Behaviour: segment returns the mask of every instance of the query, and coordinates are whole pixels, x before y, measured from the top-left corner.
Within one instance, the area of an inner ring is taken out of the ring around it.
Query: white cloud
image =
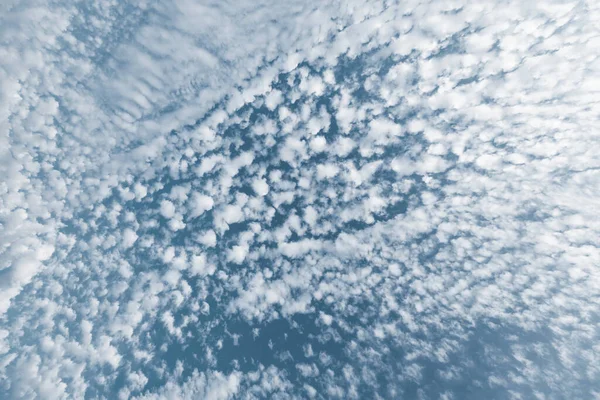
[[[318,136],[314,138],[313,138],[310,143],[310,148],[315,152],[322,152],[326,150],[327,144],[326,139],[322,136]]]
[[[317,178],[320,180],[330,179],[334,177],[338,174],[339,170],[338,166],[334,164],[322,164],[317,166]]]
[[[237,372],[227,375],[215,371],[199,372],[194,369],[194,373],[187,379],[183,385],[179,385],[175,379],[171,378],[157,393],[147,394],[135,398],[149,400],[153,399],[174,398],[189,400],[200,398],[211,400],[226,400],[231,398],[239,393],[240,387],[241,374]]]
[[[523,396],[590,397],[598,378],[595,316],[598,312],[598,185],[597,96],[598,10],[591,4],[482,4],[400,2],[260,3],[245,1],[209,6],[186,0],[176,0],[136,6],[124,2],[92,4],[83,8],[60,2],[0,6],[0,54],[4,64],[0,68],[0,258],[0,388],[10,397],[82,398],[91,391],[105,397],[125,376],[120,395],[164,398],[290,397],[298,393],[274,365],[262,365],[244,375],[235,370],[247,355],[243,346],[225,371],[192,372],[196,364],[169,370],[160,364],[172,341],[193,347],[215,367],[228,338],[214,337],[220,346],[197,340],[214,334],[227,318],[240,318],[257,330],[263,322],[307,313],[319,321],[312,344],[329,342],[343,350],[297,362],[303,395],[356,396],[356,380],[367,390],[393,374],[387,397],[397,397],[405,382],[414,381],[427,398],[428,359],[440,363],[440,389],[475,384]],[[476,364],[501,368],[481,382],[471,379],[473,356],[464,350],[480,340],[485,347]],[[287,368],[286,352],[293,344],[274,341],[273,356]],[[168,329],[160,345],[150,341],[156,323]],[[165,384],[140,393],[153,374],[164,378]],[[380,357],[403,348],[395,366]],[[496,335],[487,343],[479,327]],[[257,196],[243,194],[250,185]]]
[[[233,262],[237,264],[241,264],[244,260],[245,259],[248,252],[248,248],[246,246],[242,246],[238,245],[239,246],[234,246],[229,252],[228,256],[228,260]]]
[[[195,218],[212,209],[214,204],[214,200],[209,196],[194,192],[192,195],[190,202],[191,202],[190,207],[191,209],[190,214],[190,218]]]
[[[123,231],[123,241],[122,243],[124,248],[128,248],[132,247],[137,240],[138,238],[138,234],[137,236],[136,232],[129,228],[128,228]]]
[[[173,218],[175,214],[175,207],[173,203],[171,201],[167,200],[162,200],[160,206],[160,212],[162,216],[168,219]]]
[[[252,184],[253,189],[256,194],[263,197],[267,195],[269,191],[269,186],[266,180],[264,179],[256,179]]]
[[[216,233],[212,230],[209,230],[199,235],[197,239],[199,243],[200,243],[208,247],[213,247],[216,245],[217,241]]]

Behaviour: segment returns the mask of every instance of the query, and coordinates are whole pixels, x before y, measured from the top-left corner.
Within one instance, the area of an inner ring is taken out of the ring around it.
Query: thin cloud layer
[[[4,178],[0,183],[0,390],[8,398],[208,398],[423,398],[592,398],[600,396],[600,268],[598,83],[600,79],[600,8],[587,2],[501,3],[349,1],[331,2],[207,2],[174,0],[137,3],[16,1],[0,7],[0,166]]]

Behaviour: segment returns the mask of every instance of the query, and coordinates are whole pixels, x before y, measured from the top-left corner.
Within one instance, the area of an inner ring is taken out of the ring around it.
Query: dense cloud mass
[[[0,399],[600,399],[600,3],[594,1],[334,0],[165,0],[123,1],[8,0],[0,5]]]

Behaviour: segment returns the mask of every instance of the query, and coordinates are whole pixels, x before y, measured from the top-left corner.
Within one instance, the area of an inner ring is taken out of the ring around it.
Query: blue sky
[[[600,8],[594,2],[402,1],[229,1],[167,0],[146,2],[14,0],[0,5],[0,289],[0,399],[16,399],[330,399],[600,399],[600,258],[598,89],[600,80]]]

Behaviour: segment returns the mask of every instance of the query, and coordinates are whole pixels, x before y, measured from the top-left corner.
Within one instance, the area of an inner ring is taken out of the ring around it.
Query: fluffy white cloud
[[[173,218],[175,215],[175,206],[171,201],[167,200],[163,200],[160,205],[160,212],[162,216],[168,219]]]
[[[253,189],[256,194],[260,196],[265,196],[268,194],[269,190],[269,186],[266,180],[264,179],[256,179],[252,184]]]
[[[132,247],[137,240],[138,239],[138,235],[132,229],[128,228],[124,230],[123,235],[123,241],[122,243],[125,248],[129,248]]]
[[[191,203],[190,205],[191,209],[190,214],[190,218],[194,218],[201,215],[207,211],[212,209],[214,204],[213,199],[209,196],[198,193],[193,193],[191,199]]]
[[[590,398],[599,391],[597,328],[600,249],[597,207],[599,181],[597,105],[599,9],[590,3],[480,4],[364,1],[302,2],[244,1],[211,5],[185,0],[138,4],[101,2],[86,4],[10,2],[0,8],[0,114],[0,390],[8,398],[81,398],[87,395],[160,398],[301,397],[461,397],[454,387],[482,388],[502,396]],[[290,384],[290,376],[273,365],[294,369],[300,377]],[[273,321],[303,328],[270,328]],[[257,347],[270,349],[269,356],[252,352]]]

